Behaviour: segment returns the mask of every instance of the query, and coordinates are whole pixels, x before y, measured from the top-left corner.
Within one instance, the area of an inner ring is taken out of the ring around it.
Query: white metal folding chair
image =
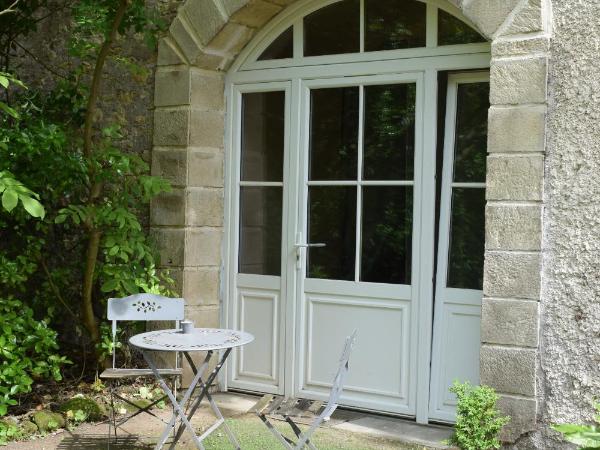
[[[117,435],[117,428],[139,414],[146,413],[158,418],[151,410],[156,405],[166,399],[166,395],[153,401],[149,405],[142,407],[115,392],[115,383],[119,380],[145,376],[155,378],[151,369],[126,368],[116,367],[117,324],[120,321],[175,321],[175,327],[179,329],[179,323],[184,317],[184,298],[170,298],[153,294],[136,294],[123,298],[112,298],[108,300],[107,313],[107,318],[112,321],[112,367],[106,369],[100,374],[100,378],[109,381],[111,409],[111,415],[109,421],[109,446],[111,438],[111,425],[114,430],[115,440]],[[173,379],[174,389],[176,393],[177,379],[183,372],[179,364],[179,356],[176,352],[174,368],[160,368],[159,372],[162,376]],[[115,398],[135,408],[135,412],[127,415],[117,423],[114,402]]]
[[[274,395],[265,395],[250,411],[256,413],[263,422],[284,447],[289,450],[301,450],[306,446],[313,450],[317,450],[315,446],[310,440],[311,436],[322,423],[330,420],[332,414],[337,408],[349,368],[349,359],[356,340],[357,329],[347,338],[339,361],[339,366],[333,381],[328,401],[326,403],[304,399],[290,398]],[[295,442],[278,431],[269,420],[268,415],[282,416],[285,421],[289,424],[297,438]],[[314,419],[307,431],[302,432],[298,425],[293,421],[292,417]]]

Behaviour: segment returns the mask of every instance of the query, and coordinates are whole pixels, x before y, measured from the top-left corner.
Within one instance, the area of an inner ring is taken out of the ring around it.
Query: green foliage
[[[21,81],[20,81],[12,75],[8,73],[0,71],[0,86],[4,88],[4,89],[8,89],[10,84],[13,84],[24,88],[25,87]],[[4,102],[0,101],[0,111],[6,114],[15,119],[18,119],[20,116],[17,110],[11,107]]]
[[[45,320],[36,320],[33,315],[33,311],[16,298],[0,298],[0,416],[6,414],[9,406],[17,404],[17,399],[20,394],[28,393],[34,380],[53,379],[58,381],[62,379],[61,368],[69,362],[64,356],[59,356],[57,352],[56,332],[49,328]]]
[[[16,180],[10,172],[6,171],[0,171],[0,192],[2,195],[1,205],[7,212],[11,212],[17,205],[20,200],[23,207],[32,217],[43,218],[45,214],[45,211],[41,203],[38,201],[39,195],[33,192],[22,184],[20,181]]]
[[[32,420],[37,426],[40,432],[44,433],[65,427],[66,421],[62,414],[49,411],[45,410],[35,412],[32,416]]]
[[[469,382],[461,383],[455,382],[450,391],[456,394],[458,402],[457,407],[457,419],[454,433],[450,440],[451,444],[458,446],[461,450],[484,450],[501,448],[498,435],[503,426],[509,421],[510,417],[502,417],[497,409],[496,404],[499,397],[493,389],[487,386],[472,386]]]
[[[584,424],[569,424],[553,425],[552,428],[562,434],[566,440],[579,446],[579,448],[583,450],[600,449],[600,414],[594,416],[595,424],[588,425]],[[600,403],[595,402],[594,407],[596,411],[600,412]]]

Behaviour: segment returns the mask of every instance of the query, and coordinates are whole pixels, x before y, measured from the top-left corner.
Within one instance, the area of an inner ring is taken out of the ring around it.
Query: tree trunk
[[[103,184],[95,179],[94,165],[90,161],[93,156],[93,147],[92,143],[94,118],[101,85],[103,68],[112,46],[117,36],[118,30],[127,10],[130,0],[121,0],[109,32],[99,51],[92,77],[85,118],[83,152],[84,156],[90,163],[89,179],[90,183],[88,203],[91,205],[95,204],[102,194]],[[100,339],[100,331],[93,310],[93,290],[95,270],[99,252],[102,233],[95,225],[94,218],[90,217],[85,225],[88,231],[88,242],[82,292],[82,312],[83,324],[88,331],[92,342],[97,343]]]

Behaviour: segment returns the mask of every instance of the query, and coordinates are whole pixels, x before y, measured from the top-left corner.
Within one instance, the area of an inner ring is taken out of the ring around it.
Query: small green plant
[[[30,392],[34,380],[53,379],[57,381],[62,380],[61,367],[70,362],[63,356],[59,356],[57,352],[56,332],[48,327],[46,321],[34,319],[32,310],[20,301],[12,297],[0,298],[0,362],[0,416],[6,415],[9,406],[16,405],[18,397],[23,394]]]
[[[500,448],[500,442],[497,435],[510,418],[501,416],[496,406],[499,397],[491,387],[485,386],[473,386],[469,382],[461,383],[455,381],[450,391],[456,394],[458,402],[457,407],[457,419],[453,436],[449,440],[452,445],[456,445],[463,450],[487,450]]]
[[[17,425],[5,420],[0,420],[0,445],[6,445],[8,441],[14,440],[19,437],[20,433]]]
[[[566,440],[579,446],[579,448],[585,450],[600,449],[600,427],[597,425],[600,424],[600,413],[594,416],[595,424],[590,425],[582,424],[567,424],[553,425],[552,428],[562,434]],[[597,412],[600,412],[600,403],[596,402],[593,405]]]

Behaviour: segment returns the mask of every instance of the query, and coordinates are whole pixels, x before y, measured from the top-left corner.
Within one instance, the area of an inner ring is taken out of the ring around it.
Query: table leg
[[[198,372],[195,376],[190,386],[186,392],[181,402],[179,403],[166,383],[155,365],[152,357],[148,351],[142,351],[143,356],[150,367],[161,387],[172,403],[177,414],[174,414],[172,419],[165,429],[159,441],[155,447],[155,450],[161,450],[170,432],[174,425],[177,416],[179,416],[192,436],[192,438],[196,446],[200,450],[205,450],[205,449],[190,423],[183,409],[199,381],[201,376],[201,372]],[[179,439],[181,434],[179,432],[174,442],[175,442]],[[210,358],[207,354],[207,363]]]
[[[227,424],[222,414],[213,399],[209,391],[211,385],[221,369],[229,355],[232,349],[227,349],[222,357],[205,382],[200,375],[200,386],[202,390],[199,396],[195,399],[188,415],[188,419],[191,418],[199,407],[205,395],[214,414],[216,415],[218,422],[207,430],[202,436],[201,441],[205,438],[220,425],[222,425],[230,441],[234,446],[238,450],[241,448],[235,436]],[[188,352],[183,352],[195,375],[202,374],[203,367],[199,370],[197,370],[193,361]],[[183,432],[183,427],[180,427],[177,433],[175,441],[178,440]]]

